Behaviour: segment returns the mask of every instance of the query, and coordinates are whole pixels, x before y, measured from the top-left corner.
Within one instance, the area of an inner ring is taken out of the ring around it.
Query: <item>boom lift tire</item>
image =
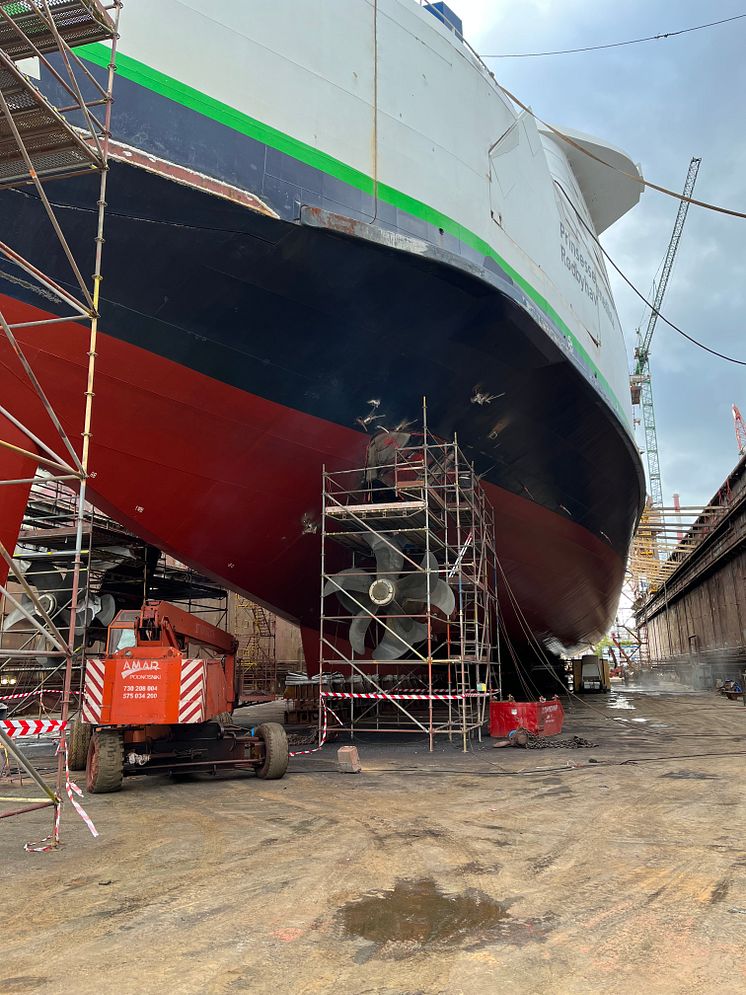
[[[89,747],[93,728],[79,717],[72,721],[70,728],[70,735],[68,743],[68,760],[69,768],[74,771],[82,771],[86,769]]]
[[[264,779],[279,779],[283,777],[287,770],[289,759],[287,735],[284,728],[278,723],[266,723],[257,727],[256,734],[265,744],[265,756],[263,764],[256,769],[257,777]]]
[[[121,790],[123,777],[124,750],[122,733],[115,730],[99,730],[92,735],[89,747],[86,774],[87,789],[92,793],[109,793]]]

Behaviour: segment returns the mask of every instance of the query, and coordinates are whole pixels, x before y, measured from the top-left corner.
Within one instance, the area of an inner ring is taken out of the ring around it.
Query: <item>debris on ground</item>
[[[495,740],[493,748],[501,748],[507,746],[529,749],[565,748],[573,749],[586,748],[593,748],[598,745],[577,735],[559,738],[551,738],[529,732],[523,726],[509,733],[507,738]]]

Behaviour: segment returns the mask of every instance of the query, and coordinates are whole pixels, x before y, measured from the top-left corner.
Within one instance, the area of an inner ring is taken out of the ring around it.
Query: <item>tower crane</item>
[[[655,510],[663,507],[662,489],[649,360],[651,344],[658,317],[678,248],[689,205],[688,199],[682,199],[680,203],[649,318],[644,333],[638,328],[634,370],[630,378],[630,383],[633,406],[641,405],[644,431],[651,505]],[[683,198],[691,198],[701,162],[701,158],[692,157],[683,190]]]

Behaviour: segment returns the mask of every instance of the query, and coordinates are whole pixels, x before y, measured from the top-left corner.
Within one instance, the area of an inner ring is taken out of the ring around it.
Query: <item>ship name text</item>
[[[576,239],[563,222],[560,222],[560,254],[562,262],[577,282],[581,290],[593,304],[601,306],[612,324],[614,320],[611,304],[607,296],[600,288],[597,270],[585,254]]]

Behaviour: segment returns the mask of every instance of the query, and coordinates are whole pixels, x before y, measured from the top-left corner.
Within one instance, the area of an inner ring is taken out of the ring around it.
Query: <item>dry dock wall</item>
[[[710,508],[723,509],[708,533],[694,550],[684,558],[665,583],[637,611],[637,624],[647,632],[649,660],[675,663],[683,678],[697,687],[709,687],[717,677],[734,677],[746,668],[746,456],[740,461],[710,504]]]

